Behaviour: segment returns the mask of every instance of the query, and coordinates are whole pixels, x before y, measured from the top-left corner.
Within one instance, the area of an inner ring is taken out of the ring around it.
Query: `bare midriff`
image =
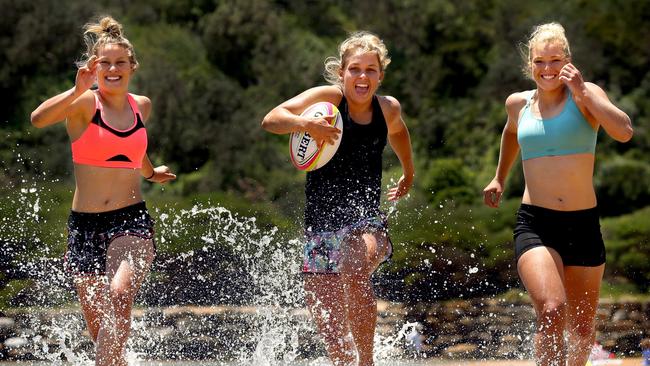
[[[78,212],[87,212],[91,213],[111,211],[141,202],[143,200],[140,187],[142,177],[139,169],[115,168],[109,168],[86,165],[74,164],[74,170],[76,182],[76,187],[72,204],[72,210]]]
[[[547,156],[524,160],[523,167],[526,185],[522,201],[523,203],[561,211],[572,211],[588,209],[596,206],[597,202],[593,184],[594,155],[589,153],[558,156]]]

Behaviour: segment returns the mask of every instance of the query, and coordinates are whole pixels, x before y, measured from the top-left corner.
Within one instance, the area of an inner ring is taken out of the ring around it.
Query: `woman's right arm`
[[[516,93],[509,96],[506,101],[507,121],[502,134],[501,140],[499,160],[495,176],[492,181],[488,184],[484,190],[484,203],[490,207],[497,208],[505,187],[505,181],[510,170],[519,152],[519,146],[517,138],[517,126],[519,114],[526,102],[526,99],[520,93]]]
[[[31,114],[31,124],[38,128],[42,128],[62,121],[82,111],[80,107],[83,103],[81,96],[88,91],[93,84],[95,79],[96,57],[92,56],[89,60],[86,66],[79,68],[77,73],[74,87],[64,92],[50,98],[45,101],[34,110]]]
[[[325,142],[333,144],[340,131],[328,122],[326,116],[317,118],[303,117],[299,115],[309,106],[317,102],[329,102],[336,105],[340,102],[342,94],[339,88],[332,86],[322,86],[309,89],[298,95],[284,102],[271,110],[264,118],[262,122],[262,128],[272,133],[279,134],[285,134],[302,131],[307,131],[318,143]]]

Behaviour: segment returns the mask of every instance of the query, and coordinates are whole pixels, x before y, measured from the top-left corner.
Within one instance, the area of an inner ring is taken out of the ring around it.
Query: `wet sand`
[[[450,360],[430,359],[432,360],[404,361],[397,361],[379,362],[376,366],[533,366],[536,364],[531,360],[487,360],[483,361],[471,360]],[[160,361],[146,361],[140,362],[133,366],[237,366],[243,366],[240,364],[201,362],[188,362],[176,361],[172,362]],[[598,361],[592,366],[608,366],[612,365],[625,366],[641,366],[643,363],[642,358],[628,358],[621,359]],[[0,366],[40,366],[51,365],[51,363],[39,362],[0,362]],[[331,364],[325,362],[322,363],[310,361],[287,364],[286,366],[327,366]]]

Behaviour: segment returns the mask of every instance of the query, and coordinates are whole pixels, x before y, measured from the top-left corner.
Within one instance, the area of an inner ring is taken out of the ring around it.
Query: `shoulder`
[[[531,97],[535,90],[528,90],[526,91],[516,92],[509,95],[506,99],[505,104],[507,109],[518,108],[525,106],[525,105]]]
[[[306,90],[281,104],[277,107],[285,108],[295,114],[301,114],[306,108],[315,103],[320,102],[328,102],[338,106],[342,100],[343,94],[341,89],[336,86],[329,85],[327,86],[320,86],[311,88]]]
[[[67,118],[68,122],[75,122],[78,118],[79,122],[87,123],[93,116],[95,112],[96,108],[96,100],[95,93],[91,90],[86,90],[83,94],[76,99],[74,101],[70,106]]]
[[[507,111],[509,115],[514,115],[516,116],[527,103],[532,96],[535,90],[526,90],[528,91],[516,92],[511,94],[506,98],[505,105]]]
[[[343,93],[341,89],[337,86],[329,85],[324,86],[320,86],[311,88],[306,90],[301,94],[308,97],[314,101],[326,101],[336,105],[338,105],[343,97]]]
[[[144,121],[148,120],[148,118],[150,115],[152,108],[152,104],[151,100],[147,97],[142,95],[130,94],[132,96],[136,103],[142,115]]]
[[[585,82],[585,85],[588,91],[593,93],[598,96],[602,97],[606,97],[607,96],[605,91],[599,86],[598,85],[591,82]]]
[[[399,101],[395,98],[391,96],[385,96],[377,95],[378,100],[383,113],[387,122],[392,121],[401,117],[401,105]]]

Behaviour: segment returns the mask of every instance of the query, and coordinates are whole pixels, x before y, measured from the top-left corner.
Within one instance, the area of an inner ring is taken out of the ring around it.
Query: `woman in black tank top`
[[[409,133],[402,119],[400,104],[395,98],[375,94],[384,76],[385,67],[390,63],[385,45],[377,36],[366,32],[354,34],[339,46],[339,58],[327,58],[325,78],[334,85],[312,88],[284,102],[267,114],[262,123],[264,129],[277,135],[305,130],[320,143],[333,143],[341,131],[329,124],[327,116],[311,118],[299,116],[305,109],[316,102],[329,102],[337,106],[343,120],[342,140],[336,153],[326,165],[307,174],[306,185],[305,230],[306,238],[303,270],[307,303],[334,365],[351,365],[358,358],[359,366],[373,366],[373,344],[376,321],[376,302],[370,279],[373,272],[393,251],[380,210],[382,163],[383,150],[388,141],[401,162],[403,174],[396,186],[388,191],[387,200],[396,200],[408,193],[413,181],[414,173]]]

